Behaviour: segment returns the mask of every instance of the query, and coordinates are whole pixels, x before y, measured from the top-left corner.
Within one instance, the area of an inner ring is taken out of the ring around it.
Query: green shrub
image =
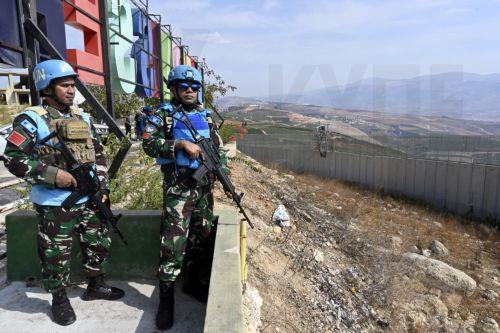
[[[163,176],[159,167],[155,164],[155,160],[149,157],[141,151],[138,156],[126,160],[120,169],[116,178],[112,180],[110,186],[112,203],[120,203],[127,209],[162,209],[163,203]]]
[[[226,143],[231,142],[236,140],[237,133],[239,132],[240,128],[233,124],[223,124],[223,125],[220,130],[220,134],[224,143]]]

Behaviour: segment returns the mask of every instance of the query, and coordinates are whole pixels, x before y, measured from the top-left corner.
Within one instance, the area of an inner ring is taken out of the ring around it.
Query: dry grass
[[[233,163],[233,180],[246,191],[245,205],[265,223],[267,217],[271,216],[281,192],[297,198],[298,207],[289,207],[294,225],[300,233],[279,241],[273,240],[272,231],[266,228],[249,232],[249,256],[252,268],[249,272],[249,281],[257,286],[264,300],[262,315],[265,331],[274,331],[273,326],[280,326],[290,333],[297,330],[280,321],[284,308],[289,310],[288,318],[295,318],[302,323],[303,328],[310,328],[311,323],[321,321],[304,310],[305,304],[298,305],[291,301],[292,293],[283,282],[288,281],[302,294],[314,299],[316,284],[300,290],[297,285],[305,287],[313,280],[308,270],[301,269],[313,255],[312,250],[319,245],[308,246],[308,237],[335,242],[335,248],[324,248],[326,265],[331,268],[354,267],[359,272],[367,272],[361,286],[354,285],[391,325],[388,331],[394,332],[405,331],[410,325],[417,331],[423,332],[430,327],[439,327],[438,315],[435,304],[445,304],[449,315],[458,313],[464,321],[472,312],[475,316],[474,321],[489,316],[500,322],[500,314],[495,301],[486,301],[483,289],[499,290],[491,278],[498,275],[499,231],[481,223],[438,211],[428,205],[403,198],[396,198],[331,179],[293,173],[274,166],[278,176],[270,184],[260,178],[270,176],[270,172],[257,173],[245,163]],[[401,262],[401,253],[407,252],[415,245],[422,249],[430,248],[432,240],[440,240],[452,253],[446,257],[433,256],[470,275],[481,285],[472,296],[468,297],[455,293],[444,292],[439,296],[434,295],[435,291],[424,274]],[[347,230],[330,228],[326,222],[315,223],[307,222],[296,210],[306,210],[312,217],[319,212],[308,208],[308,204],[322,208],[336,217]],[[280,262],[287,259],[280,252],[280,242],[292,242],[296,246],[294,252],[301,253],[284,269]],[[425,317],[433,323],[422,323],[416,314],[427,310]],[[391,238],[396,236],[401,239],[401,244],[395,248]],[[282,274],[291,269],[293,275]],[[283,300],[287,305],[279,304],[278,300]],[[294,177],[285,176],[291,173]]]
[[[493,283],[491,274],[486,274],[487,270],[494,271],[493,275],[498,274],[500,263],[498,259],[500,251],[500,235],[497,229],[478,221],[438,211],[430,206],[403,198],[396,198],[334,180],[329,180],[307,175],[299,175],[298,180],[304,184],[304,193],[314,191],[316,202],[323,202],[325,209],[343,220],[357,219],[356,224],[359,228],[359,234],[370,243],[385,247],[391,247],[391,236],[397,236],[402,240],[401,252],[407,252],[414,244],[421,249],[430,248],[432,240],[440,240],[450,251],[450,255],[439,259],[465,272],[487,289],[496,289]],[[464,300],[461,305],[461,312],[464,316],[469,311],[481,316],[488,315],[500,320],[500,311],[494,302],[488,302],[484,299],[481,291],[477,291],[474,295]],[[385,271],[391,271],[387,263],[371,262],[372,258],[365,258],[364,264],[369,266],[382,265],[386,266]]]
[[[26,105],[14,106],[0,105],[0,125],[2,125],[7,124],[12,122],[14,116],[23,110],[28,106]]]

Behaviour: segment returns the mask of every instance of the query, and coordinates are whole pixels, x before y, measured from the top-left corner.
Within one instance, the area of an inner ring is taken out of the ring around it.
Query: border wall
[[[372,189],[383,189],[386,194],[401,195],[427,202],[441,209],[461,214],[469,213],[478,218],[490,218],[500,221],[500,166],[445,160],[435,160],[405,156],[399,157],[338,151],[334,149],[321,158],[314,135],[247,135],[237,142],[240,151],[263,163],[279,166],[293,171],[308,173],[327,178],[331,178],[354,183]]]

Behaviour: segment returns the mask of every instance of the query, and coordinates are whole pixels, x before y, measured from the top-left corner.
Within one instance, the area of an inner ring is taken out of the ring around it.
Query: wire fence
[[[406,196],[429,202],[437,207],[461,214],[468,214],[481,218],[488,218],[498,221],[500,217],[500,164],[498,160],[498,137],[447,137],[443,139],[433,138],[404,138],[391,144],[383,143],[384,138],[356,138],[334,135],[328,138],[326,155],[320,152],[321,144],[315,134],[284,134],[262,135],[251,134],[238,141],[238,149],[248,155],[263,163],[276,165],[293,171],[309,173],[328,178],[333,178],[351,182],[373,189],[382,189],[387,193]]]

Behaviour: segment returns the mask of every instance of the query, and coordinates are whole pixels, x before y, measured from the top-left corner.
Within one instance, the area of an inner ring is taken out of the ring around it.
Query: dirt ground
[[[257,228],[248,230],[248,285],[257,289],[262,299],[260,332],[499,332],[497,323],[500,319],[499,251],[500,247],[498,230],[490,226],[437,211],[421,203],[416,203],[404,198],[394,198],[336,181],[305,175],[300,175],[265,167],[243,155],[238,155],[232,162],[232,177],[238,191],[245,192],[243,202]],[[270,220],[278,203],[283,203],[291,216],[292,226],[281,228]],[[409,253],[417,253],[425,266],[419,266],[405,259]],[[433,272],[426,270],[437,262],[445,271]],[[433,241],[439,241],[444,250],[432,245]],[[220,191],[216,194],[217,200],[225,201]]]

